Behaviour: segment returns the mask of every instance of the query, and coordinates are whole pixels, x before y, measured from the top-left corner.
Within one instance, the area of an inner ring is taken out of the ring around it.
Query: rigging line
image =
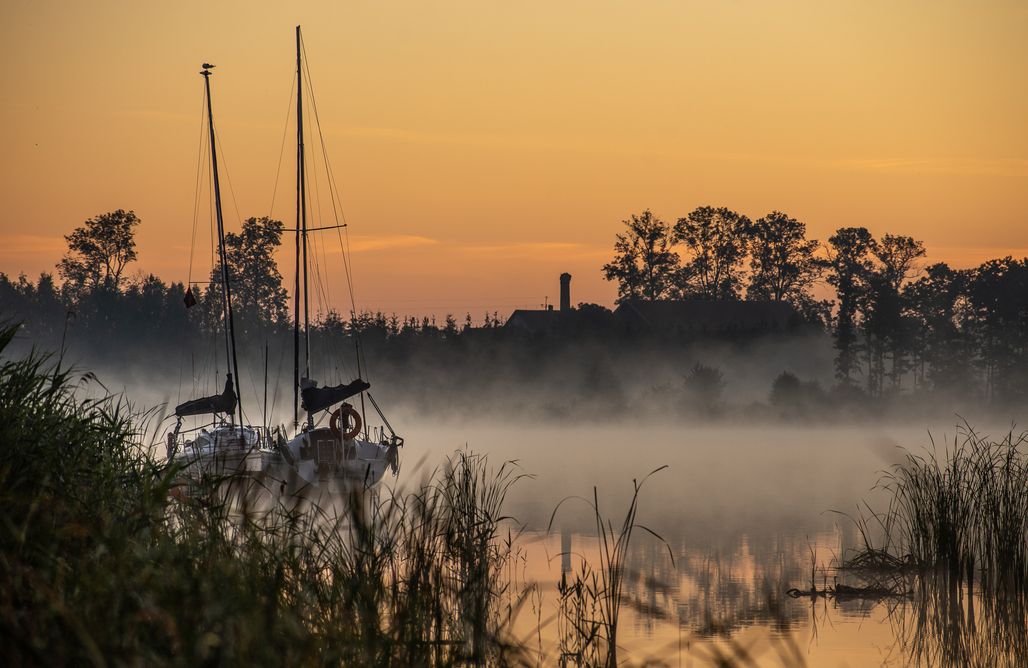
[[[314,94],[313,80],[309,68],[309,61],[306,55],[305,46],[301,38],[300,46],[303,56],[302,63],[307,75],[308,83],[311,93],[311,107],[313,111],[326,167],[333,207],[333,214],[337,223],[341,222],[346,223],[345,215],[342,209],[341,202],[336,206],[338,192],[335,188],[335,177],[328,157],[327,148]],[[347,278],[347,286],[351,304],[351,325],[355,324],[356,318],[356,305],[355,292],[348,258],[349,246],[349,236],[347,228],[346,237],[347,242],[344,250],[342,246],[342,236],[339,236],[340,245],[343,252],[344,268]],[[359,330],[355,327],[351,327],[355,342],[357,360],[358,376],[362,367],[367,375],[367,366],[363,354]],[[363,412],[363,393],[362,395],[362,414]]]
[[[259,397],[261,396],[259,389],[256,383],[256,375],[254,372],[251,363],[248,375],[250,380],[254,395],[254,396]],[[262,424],[266,424],[266,416],[258,400],[258,411],[262,416]]]
[[[274,388],[271,407],[269,415],[274,416],[280,395],[281,389],[281,382],[282,368],[285,356],[286,346],[279,346],[280,354],[277,371],[275,377],[277,379],[274,384]]]
[[[205,157],[207,159],[209,220],[210,226],[210,254],[211,278],[215,276],[221,260],[216,263],[215,259],[217,243],[215,239],[216,235],[215,226],[215,207],[213,181],[213,167],[210,159],[210,139],[209,132],[205,142],[206,146]],[[222,316],[220,314],[215,316],[212,326],[214,336],[211,339],[213,355],[214,382],[217,387],[219,374],[218,353],[218,327]],[[208,376],[204,392],[211,393]],[[208,293],[210,298],[215,299],[209,283]]]
[[[328,283],[328,265],[324,250],[324,243],[315,235],[312,240],[314,245],[313,252],[315,267],[315,284],[318,301],[316,305],[319,316],[330,308],[331,302],[331,292],[327,289]],[[324,227],[324,221],[322,203],[320,196],[320,180],[317,165],[317,152],[312,152],[306,157],[309,161],[308,174],[313,174],[313,193],[314,200],[312,208],[316,218],[316,227]],[[313,107],[313,91],[310,91],[310,99]],[[320,252],[321,258],[317,257]]]
[[[345,216],[341,204],[341,199],[338,195],[338,190],[335,179],[328,156],[326,143],[324,138],[324,134],[320,124],[320,117],[318,111],[314,92],[313,79],[310,73],[309,66],[309,62],[306,56],[305,46],[301,44],[304,57],[303,61],[307,76],[307,83],[311,96],[311,106],[314,113],[315,123],[318,129],[319,137],[330,186],[330,197],[332,197],[333,215],[337,217],[337,223],[341,220],[345,223]],[[333,186],[335,186],[333,193]]]
[[[307,216],[305,243],[305,268],[307,278],[305,284],[305,303],[306,313],[309,318],[310,305],[311,283],[314,288],[314,323],[320,322],[322,281],[317,252],[317,235],[310,235],[311,227],[321,227],[321,210],[317,182],[317,170],[314,157],[305,150],[303,154],[304,192],[307,196],[304,200]],[[318,346],[308,326],[307,338],[308,370],[315,365],[313,361],[318,357]],[[311,132],[309,125],[304,128],[304,146],[307,142],[307,134]],[[298,94],[303,97],[304,89],[302,84]]]
[[[323,315],[326,302],[326,298],[324,286],[324,279],[322,262],[319,256],[317,243],[315,241],[313,251],[310,256],[310,261],[312,270],[314,287],[316,292],[315,307],[315,313],[316,319],[320,319]]]
[[[242,382],[239,372],[235,338],[235,331],[232,307],[231,289],[228,272],[228,262],[225,244],[224,222],[217,159],[218,143],[213,122],[212,100],[208,69],[204,68],[203,73],[208,115],[208,131],[210,136],[211,150],[212,188],[215,196],[222,284],[222,299],[225,321],[226,364],[228,373],[235,376],[237,386],[241,386]],[[239,414],[241,428],[243,421],[243,411],[241,397],[237,397],[237,407]]]
[[[324,241],[320,239],[316,236],[314,252],[316,256],[320,251],[321,257],[320,261],[323,268],[319,276],[320,283],[319,288],[325,311],[331,308],[331,283],[329,273],[329,264],[328,264]],[[319,222],[319,226],[323,226],[323,219],[320,196],[320,188],[316,165],[316,157],[312,157],[312,162],[315,168],[315,196],[319,211],[318,218]]]
[[[189,266],[187,277],[187,289],[191,290],[191,279],[193,267],[197,229],[201,182],[202,168],[204,153],[204,135],[206,116],[203,112],[205,101],[205,97],[201,95],[201,111],[200,140],[198,143],[198,154],[194,190],[194,201]]]
[[[187,291],[192,292],[191,279],[195,254],[196,242],[201,196],[201,189],[204,159],[204,145],[206,115],[203,113],[205,104],[205,92],[201,96],[201,110],[200,137],[198,143],[198,151],[194,182],[194,202],[192,210],[191,240],[186,287]],[[181,403],[183,372],[181,365],[178,384],[176,404]],[[195,366],[195,356],[191,351],[191,368]]]
[[[319,266],[319,290],[322,303],[319,313],[326,314],[332,309],[330,271],[324,246],[324,241],[322,240],[315,245],[315,253],[320,256],[317,259]]]
[[[342,209],[341,199],[339,195],[337,183],[328,155],[324,134],[320,122],[320,117],[314,92],[313,78],[310,72],[309,65],[305,50],[305,46],[301,40],[301,48],[303,55],[303,64],[307,77],[307,85],[310,91],[311,106],[318,132],[329,184],[330,197],[332,202],[333,214],[337,224],[341,222],[346,223],[345,213]],[[351,315],[355,317],[356,309],[355,291],[347,257],[349,246],[347,232],[347,242],[344,254],[344,266],[346,273],[351,306]]]
[[[222,155],[222,170],[227,180],[238,222],[241,226],[243,219],[239,211],[232,183],[229,169],[227,165],[227,157],[220,138],[220,134],[216,134],[216,138],[217,146]]]
[[[323,307],[327,308],[329,303],[328,294],[326,290],[326,276],[322,271],[321,262],[318,257],[319,249],[324,245],[319,242],[317,234],[309,242],[313,242],[312,262],[314,273],[314,279],[317,296],[316,305],[316,314],[320,315]],[[309,158],[311,164],[307,171],[309,175],[313,173],[313,205],[311,209],[314,214],[316,226],[321,227],[323,222],[320,195],[319,181],[315,154]],[[324,258],[324,252],[321,257]]]
[[[280,151],[271,201],[268,216],[273,218],[274,212],[274,207],[284,154],[284,148],[286,139],[288,135],[289,123],[288,123],[291,111],[296,84],[296,74],[294,71],[288,102]]]
[[[322,257],[321,261],[325,269],[325,283],[324,287],[325,295],[326,313],[333,309],[333,302],[331,274],[331,265],[329,264],[327,252],[327,243],[322,239],[319,247]]]
[[[365,376],[365,380],[370,383],[370,376],[362,342],[359,331],[355,331],[354,335],[356,347],[358,366],[363,369]],[[349,278],[348,283],[354,315],[354,319],[356,319],[356,300],[354,294],[354,290],[351,272],[351,263],[345,263]],[[345,256],[350,256],[349,233],[348,227],[345,234],[346,245]]]
[[[352,255],[350,247],[349,231],[346,227],[344,232],[338,232],[342,253],[344,258],[344,268],[346,273],[351,303],[351,312],[356,314],[356,308],[355,289],[353,285],[352,272]],[[345,248],[343,245],[345,237]]]

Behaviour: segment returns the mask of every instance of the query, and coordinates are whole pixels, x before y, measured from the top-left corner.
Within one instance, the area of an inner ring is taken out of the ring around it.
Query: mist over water
[[[385,479],[387,489],[413,489],[460,448],[488,455],[494,466],[513,459],[527,476],[512,488],[504,510],[522,532],[527,579],[538,583],[544,605],[552,606],[567,544],[577,559],[596,559],[596,518],[587,503],[596,491],[603,516],[620,523],[631,496],[633,482],[666,465],[644,483],[637,520],[664,538],[666,546],[643,532],[634,537],[627,564],[629,599],[622,638],[631,658],[683,656],[728,642],[750,642],[763,665],[778,665],[775,638],[799,642],[810,665],[908,665],[894,603],[851,601],[817,604],[783,595],[790,588],[838,581],[840,562],[862,545],[853,521],[865,501],[878,510],[888,504],[884,491],[874,488],[884,470],[902,461],[905,451],[945,450],[965,418],[980,431],[1000,436],[1012,427],[1010,411],[983,403],[972,408],[943,396],[916,400],[903,396],[871,406],[839,406],[826,390],[819,403],[774,403],[770,386],[783,370],[830,389],[833,348],[824,336],[772,338],[744,344],[708,343],[677,349],[616,350],[586,341],[562,354],[550,350],[536,357],[470,354],[462,365],[448,365],[444,354],[405,358],[373,357],[369,362],[372,391],[394,428],[405,438],[399,477]],[[150,365],[137,361],[100,365],[95,375],[109,391],[122,392],[138,409],[167,405],[219,390],[224,371],[215,377],[209,358],[167,356]],[[292,370],[288,354],[268,352],[268,425],[284,425],[291,434]],[[240,388],[247,421],[263,424],[264,359],[252,350],[243,354]],[[718,369],[724,382],[714,403],[691,391],[685,378],[696,363]],[[348,382],[357,374],[344,355],[314,348],[321,359],[338,359],[338,363],[315,365],[321,384]],[[368,402],[365,406],[371,425],[381,424]],[[103,388],[86,383],[81,392],[103,394]],[[916,609],[903,602],[898,609],[911,619]],[[692,650],[676,645],[678,637],[690,638]]]

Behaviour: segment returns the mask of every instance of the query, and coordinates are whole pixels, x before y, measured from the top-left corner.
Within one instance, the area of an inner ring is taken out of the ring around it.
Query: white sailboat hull
[[[396,459],[396,446],[359,439],[344,439],[325,427],[301,433],[285,445],[293,460],[292,467],[296,472],[298,484],[320,489],[336,487],[351,487],[356,485],[371,487],[379,483]]]

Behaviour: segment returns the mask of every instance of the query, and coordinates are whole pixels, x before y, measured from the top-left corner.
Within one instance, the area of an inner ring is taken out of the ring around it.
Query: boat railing
[[[241,438],[239,434],[240,429],[237,425],[223,424],[213,425],[209,424],[193,428],[180,430],[176,432],[168,432],[168,445],[180,452],[189,449],[198,449],[212,444],[216,447],[232,448],[241,450],[270,448],[274,442],[270,428],[262,426],[247,426],[242,428],[254,435],[252,439],[245,436]]]

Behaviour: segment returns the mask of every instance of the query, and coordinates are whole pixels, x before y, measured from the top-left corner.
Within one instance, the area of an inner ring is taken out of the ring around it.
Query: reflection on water
[[[890,619],[897,642],[912,663],[934,666],[1028,666],[1028,609],[1023,592],[1001,590],[995,594],[985,594],[975,589],[973,583],[956,583],[943,575],[932,575],[921,580],[913,603],[898,610]]]
[[[556,664],[562,649],[557,611],[561,575],[599,562],[594,519],[586,504],[565,503],[553,533],[543,532],[555,505],[568,496],[590,497],[596,485],[604,512],[619,521],[631,492],[631,480],[667,463],[671,467],[646,482],[638,519],[666,539],[672,550],[641,531],[634,536],[626,566],[625,599],[618,639],[621,664],[638,665],[651,660],[665,665],[956,666],[1028,665],[1028,619],[1023,596],[983,597],[970,583],[942,584],[934,579],[910,580],[911,596],[790,598],[789,588],[829,590],[839,584],[860,587],[868,583],[837,568],[843,556],[858,546],[858,536],[846,517],[826,511],[851,509],[869,496],[881,470],[899,459],[898,444],[917,449],[927,441],[923,429],[857,427],[852,429],[685,428],[679,426],[546,428],[525,426],[506,428],[460,425],[427,429],[408,440],[431,454],[425,462],[466,444],[495,458],[514,459],[535,478],[513,490],[509,510],[526,524],[525,577],[539,584],[541,619],[550,620],[538,634],[545,665]]]

